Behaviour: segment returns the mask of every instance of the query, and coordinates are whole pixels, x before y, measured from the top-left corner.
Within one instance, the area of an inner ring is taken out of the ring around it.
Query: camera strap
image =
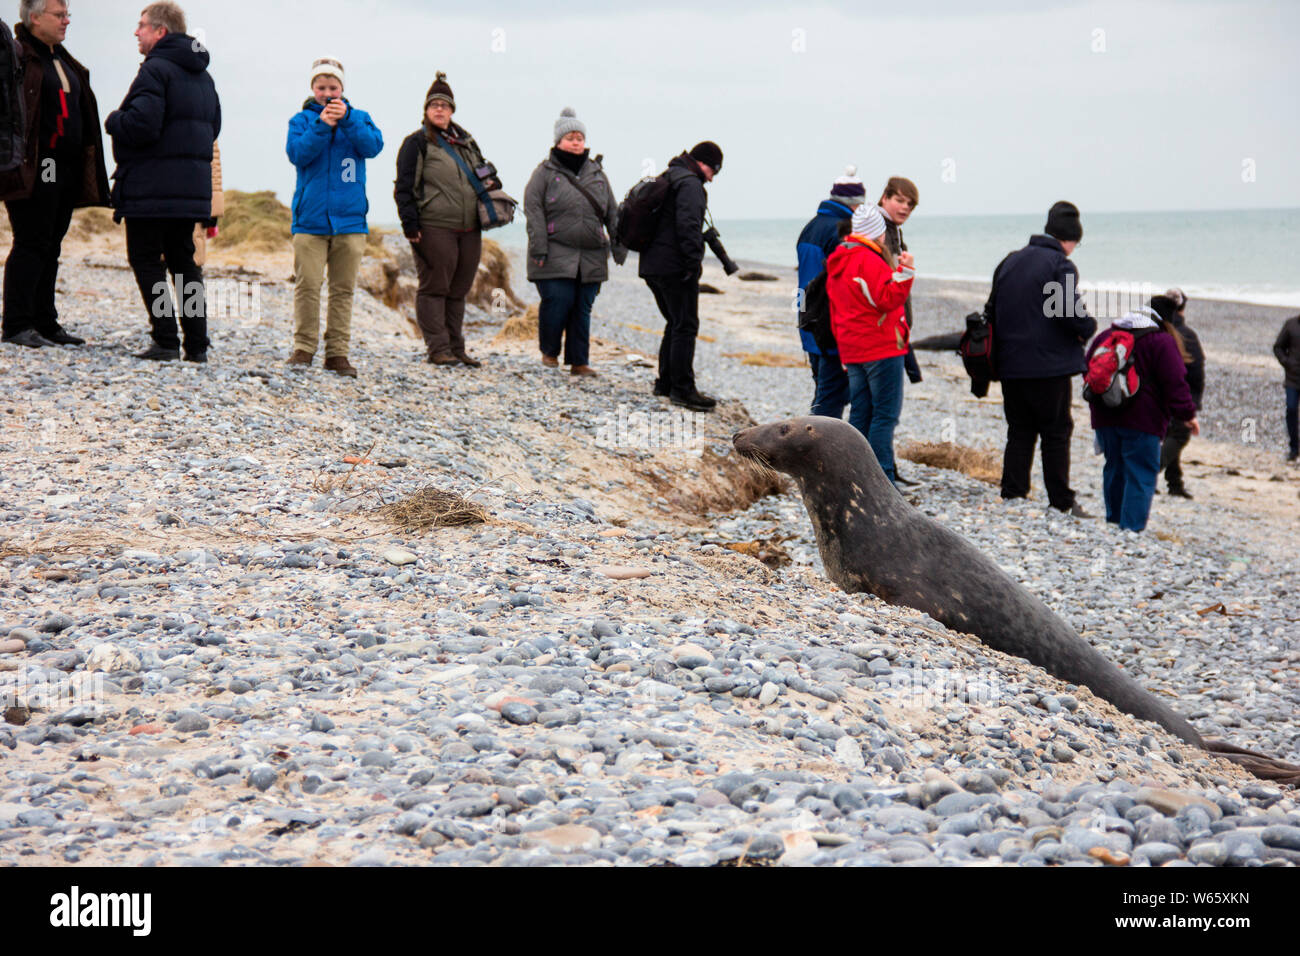
[[[496,210],[488,191],[454,147],[442,136],[440,132],[435,132],[436,138],[438,143],[455,161],[475,191],[479,201],[485,206],[491,225],[496,225],[498,221]]]
[[[577,177],[566,169],[560,167],[560,172],[564,175],[577,191],[589,202],[599,221],[604,222],[605,218],[605,210],[601,205],[580,183]]]

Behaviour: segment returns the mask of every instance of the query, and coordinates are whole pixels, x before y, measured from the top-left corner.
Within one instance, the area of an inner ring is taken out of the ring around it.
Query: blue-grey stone
[[[264,792],[274,784],[278,775],[275,769],[266,765],[258,765],[251,770],[247,779],[248,786]]]
[[[186,710],[179,714],[173,726],[176,731],[184,733],[192,733],[207,730],[209,726],[208,719],[196,711]]]
[[[1162,842],[1153,842],[1140,845],[1133,851],[1133,862],[1147,861],[1152,866],[1160,866],[1170,861],[1178,859],[1182,855],[1180,847]]]
[[[521,702],[516,701],[505,704],[500,711],[502,717],[511,723],[519,725],[525,725],[537,722],[540,714],[535,707]]]

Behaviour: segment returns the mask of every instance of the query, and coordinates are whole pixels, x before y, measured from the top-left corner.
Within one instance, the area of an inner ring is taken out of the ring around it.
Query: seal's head
[[[733,436],[733,444],[738,453],[793,476],[797,479],[840,472],[846,468],[861,468],[872,458],[869,445],[857,430],[843,421],[827,417],[808,416],[746,429]]]

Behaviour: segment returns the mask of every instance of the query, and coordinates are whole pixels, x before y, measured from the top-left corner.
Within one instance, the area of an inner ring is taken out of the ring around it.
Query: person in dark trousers
[[[1133,365],[1140,385],[1129,403],[1120,409],[1110,409],[1099,403],[1091,404],[1091,423],[1104,458],[1103,491],[1106,521],[1138,533],[1146,527],[1159,473],[1161,444],[1172,418],[1184,422],[1191,435],[1200,434],[1195,407],[1186,379],[1187,355],[1171,319],[1176,311],[1175,301],[1167,296],[1155,296],[1149,305],[1126,314],[1095,339],[1087,351],[1088,359],[1119,331],[1133,336]]]
[[[163,2],[145,6],[135,33],[144,60],[119,109],[109,114],[105,122],[117,163],[112,196],[115,220],[125,220],[127,253],[150,318],[153,345],[135,357],[163,362],[180,358],[183,343],[185,361],[206,362],[209,345],[203,272],[195,262],[194,225],[211,217],[213,145],[221,129],[220,101],[208,71],[209,52],[187,33],[185,14],[175,3]],[[174,278],[176,297],[174,303],[167,284],[168,272]],[[177,316],[184,339],[177,336]]]
[[[894,258],[909,250],[902,236],[901,228],[919,203],[919,190],[910,179],[895,176],[888,180],[878,204],[884,216],[886,228],[885,243]],[[914,384],[922,381],[922,375],[913,350],[909,346],[904,365],[907,379]],[[913,326],[913,315],[910,295],[904,307],[905,318],[910,331]]]
[[[894,176],[887,181],[878,204],[884,218],[886,230],[884,243],[895,259],[908,250],[900,228],[908,219],[919,203],[919,191],[914,182],[904,177]],[[916,384],[922,381],[922,374],[909,338],[908,349],[904,357],[904,371],[909,382]],[[904,305],[904,317],[910,333],[913,326],[913,315],[910,294]],[[895,468],[895,484],[904,487],[916,487],[919,483],[906,478]]]
[[[704,186],[721,171],[723,155],[717,144],[706,140],[669,162],[666,174],[671,186],[657,223],[655,236],[639,257],[639,276],[646,281],[666,322],[659,357],[659,375],[654,384],[654,394],[668,397],[673,404],[701,412],[712,411],[717,400],[698,391],[693,367],[694,351],[699,326],[698,309],[699,284],[705,247],[703,228],[708,199]]]
[[[416,301],[417,321],[425,343],[426,362],[434,365],[480,367],[482,363],[467,352],[463,331],[466,298],[472,288],[481,256],[482,242],[477,191],[467,176],[487,167],[475,137],[451,119],[456,108],[453,92],[443,72],[439,71],[426,94],[422,127],[405,138],[398,152],[394,196],[404,234],[411,245],[419,282]],[[488,189],[500,188],[499,179],[489,178],[482,183]]]
[[[1077,270],[1069,257],[1083,237],[1079,209],[1069,202],[1056,202],[1049,211],[1044,234],[1031,236],[1027,246],[1008,255],[995,270],[985,312],[991,321],[1008,428],[1000,493],[1005,500],[1028,496],[1035,445],[1041,436],[1043,476],[1051,507],[1081,517],[1092,517],[1079,506],[1069,483],[1073,377],[1084,371],[1083,347],[1098,327],[1078,296]]]
[[[590,157],[586,137],[587,130],[573,109],[565,107],[553,127],[554,145],[546,159],[536,167],[527,185],[524,200],[528,238],[527,278],[536,284],[541,298],[539,309],[539,345],[543,366],[558,367],[561,349],[572,376],[597,376],[589,363],[591,309],[603,283],[609,277],[608,260],[611,252],[620,266],[626,258],[626,249],[610,243],[616,232],[618,202],[598,157]]]
[[[1199,413],[1202,406],[1205,380],[1205,355],[1197,334],[1186,324],[1185,313],[1187,298],[1181,289],[1175,288],[1167,291],[1165,295],[1174,305],[1175,309],[1170,318],[1170,323],[1179,335],[1187,356],[1186,378],[1192,399]],[[1161,446],[1160,468],[1164,473],[1169,495],[1190,499],[1194,497],[1186,490],[1180,458],[1182,452],[1189,442],[1192,434],[1186,422],[1174,416]]]
[[[26,114],[25,152],[19,165],[0,175],[0,197],[5,203],[14,239],[4,269],[3,298],[3,341],[30,347],[85,344],[83,339],[66,331],[59,323],[55,297],[60,250],[75,208],[108,206],[108,182],[96,103],[87,69],[62,46],[70,20],[64,0],[23,0],[15,33],[17,52],[21,59],[21,92]]]
[[[1288,463],[1300,460],[1300,314],[1285,321],[1273,346],[1275,356],[1285,371],[1284,387],[1285,391],[1285,418],[1289,441]]]
[[[847,166],[845,175],[833,181],[829,198],[821,202],[814,217],[803,228],[796,243],[798,286],[801,293],[825,269],[826,261],[849,231],[853,212],[866,201],[865,187],[856,174],[856,166]],[[814,395],[810,411],[811,415],[841,418],[849,401],[849,380],[838,354],[823,355],[811,332],[800,330],[801,344],[808,357],[814,383]]]

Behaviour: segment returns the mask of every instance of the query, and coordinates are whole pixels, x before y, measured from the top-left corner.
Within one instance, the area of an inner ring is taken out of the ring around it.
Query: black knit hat
[[[455,103],[451,88],[446,81],[446,73],[439,71],[436,76],[426,95],[425,105],[426,111],[430,103],[436,100],[442,100],[448,103],[454,113]]]
[[[688,155],[700,163],[710,166],[716,174],[722,169],[723,154],[719,146],[711,141],[703,141],[692,148]]]
[[[1150,308],[1154,310],[1165,322],[1172,323],[1178,311],[1178,303],[1171,297],[1167,295],[1156,295],[1150,301]]]
[[[1054,204],[1049,211],[1045,228],[1047,234],[1061,241],[1078,241],[1082,239],[1083,232],[1080,220],[1080,212],[1074,204],[1066,201],[1059,201]]]

